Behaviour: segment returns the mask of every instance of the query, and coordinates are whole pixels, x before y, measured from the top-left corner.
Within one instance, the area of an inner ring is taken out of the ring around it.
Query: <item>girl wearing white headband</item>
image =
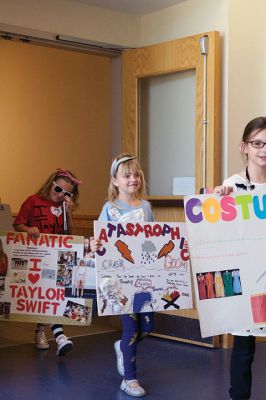
[[[146,195],[144,176],[139,163],[135,157],[129,154],[122,154],[113,161],[111,166],[110,173],[111,177],[108,192],[108,201],[104,206],[98,220],[107,221],[132,222],[134,223],[146,221],[151,223],[154,219],[150,205],[147,201],[143,199]],[[123,330],[121,340],[115,342],[114,346],[117,358],[117,366],[118,372],[123,378],[120,388],[128,394],[134,397],[143,397],[146,393],[136,378],[136,361],[137,341],[153,331],[154,315],[153,311],[120,316]],[[101,245],[99,241],[93,238],[91,242],[92,251],[97,251]]]

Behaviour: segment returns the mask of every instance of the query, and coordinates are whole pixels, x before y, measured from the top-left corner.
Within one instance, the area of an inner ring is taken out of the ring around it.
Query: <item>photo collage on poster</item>
[[[199,296],[199,300],[203,300],[217,298],[227,297],[231,296],[242,295],[242,290],[239,269],[227,269],[227,270],[207,272],[203,273],[197,273],[196,275],[198,291]]]
[[[89,238],[84,238],[84,250],[82,258],[78,257],[77,252],[67,251],[58,251],[58,257],[56,283],[57,286],[65,289],[65,297],[67,298],[67,302],[65,310],[63,314],[65,317],[70,318],[74,321],[85,322],[88,317],[88,311],[87,307],[74,301],[75,298],[86,299],[95,297],[96,278],[95,277],[95,259],[89,248]],[[69,299],[73,298],[73,300]]]

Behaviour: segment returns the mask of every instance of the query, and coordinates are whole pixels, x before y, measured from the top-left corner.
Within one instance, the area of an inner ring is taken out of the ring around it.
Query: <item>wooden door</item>
[[[218,163],[218,140],[219,82],[219,32],[211,32],[132,50],[124,51],[122,58],[122,151],[140,156],[140,134],[139,129],[140,111],[138,106],[139,102],[139,80],[143,78],[189,70],[195,70],[196,111],[195,124],[196,128],[195,137],[195,192],[199,193],[203,180],[203,148],[206,147],[205,168],[205,182],[207,187],[212,187],[218,183],[219,176]],[[174,311],[156,314],[156,334],[184,341],[199,343],[208,346],[215,346],[218,342],[218,338],[201,339],[199,328],[197,309]],[[161,221],[184,221],[183,196],[148,196],[149,200],[152,204],[156,220]],[[207,122],[206,144],[204,146],[203,135],[204,76],[204,58],[201,52],[199,43],[202,36],[207,36],[209,45],[208,54],[206,58],[207,78],[206,96]],[[187,325],[187,329],[182,328]]]

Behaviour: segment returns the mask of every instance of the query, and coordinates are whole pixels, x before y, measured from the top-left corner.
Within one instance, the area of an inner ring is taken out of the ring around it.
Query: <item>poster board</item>
[[[0,231],[11,231],[13,230],[12,221],[12,215],[10,207],[8,204],[0,204]]]
[[[123,223],[95,221],[94,226],[95,236],[101,240],[102,246],[96,255],[96,274],[98,314],[103,315],[128,314],[135,312],[160,311],[192,308],[192,301],[189,260],[188,250],[186,246],[186,231],[184,223]]]
[[[77,268],[83,268],[82,278],[86,278],[86,264],[83,259],[84,238],[80,236],[48,234],[41,234],[39,238],[34,238],[26,233],[14,232],[0,232],[0,319],[7,321],[19,321],[71,325],[90,325],[91,319],[92,301],[86,297],[85,280],[82,291],[75,275]]]
[[[246,332],[246,334],[265,335],[266,329],[266,260],[265,256],[266,240],[265,220],[266,216],[266,195],[261,192],[253,191],[249,192],[220,197],[213,194],[209,195],[189,196],[185,197],[185,209],[188,238],[195,289],[195,293],[199,315],[202,337],[233,332]]]

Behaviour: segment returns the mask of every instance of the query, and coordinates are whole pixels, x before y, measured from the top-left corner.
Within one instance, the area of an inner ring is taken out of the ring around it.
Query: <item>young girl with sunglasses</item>
[[[108,193],[108,201],[104,206],[98,220],[106,221],[129,222],[135,223],[145,221],[152,222],[154,219],[149,203],[143,199],[146,195],[144,176],[138,161],[135,157],[128,154],[122,154],[113,161],[110,172],[111,176]],[[119,373],[123,378],[120,388],[128,394],[135,397],[141,397],[146,394],[145,390],[141,387],[136,377],[136,363],[137,341],[152,332],[153,328],[154,316],[154,312],[145,312],[136,314],[121,315],[122,329],[122,340],[115,342],[114,346],[117,358],[117,368]],[[91,248],[94,252],[98,250],[101,245],[100,241],[93,238],[91,240]]]
[[[215,192],[220,195],[227,195],[233,191],[248,191],[256,189],[262,190],[266,193],[266,117],[259,117],[250,121],[245,127],[240,147],[241,155],[245,158],[246,166],[242,171],[226,179],[221,186],[215,187]],[[234,332],[234,342],[231,356],[230,379],[230,388],[229,392],[232,400],[240,400],[249,399],[251,395],[252,375],[252,364],[255,352],[255,336],[266,336],[266,328],[264,327],[248,332]]]
[[[34,194],[27,198],[22,205],[13,225],[16,231],[26,232],[35,237],[39,237],[40,233],[51,234],[72,234],[73,225],[72,212],[76,207],[79,194],[78,188],[78,184],[81,183],[70,171],[59,169],[51,174],[36,194]],[[57,343],[57,355],[62,356],[72,349],[73,343],[64,334],[62,325],[56,324],[51,326],[52,331]],[[36,328],[35,337],[35,344],[37,349],[49,349],[49,343],[47,341],[43,324],[38,324]]]

